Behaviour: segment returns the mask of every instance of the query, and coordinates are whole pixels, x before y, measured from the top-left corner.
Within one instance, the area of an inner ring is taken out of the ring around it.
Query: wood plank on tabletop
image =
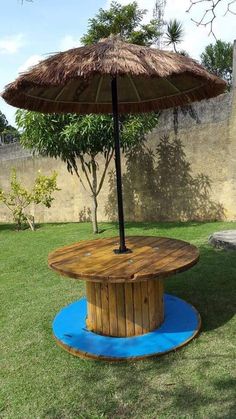
[[[167,264],[165,268],[167,270],[171,269],[172,272],[175,273],[183,271],[188,269],[193,266],[198,262],[199,258],[199,251],[193,245],[193,249],[189,249],[188,253],[182,255],[177,259],[170,262],[168,266]]]
[[[109,241],[105,240],[104,243],[100,243],[100,247],[97,239],[94,241],[93,245],[89,245],[82,248],[78,247],[65,254],[58,256],[57,260],[52,262],[54,266],[63,265],[67,266],[68,265],[78,261],[79,260],[81,264],[85,261],[87,262],[93,260],[93,261],[97,260],[99,261],[101,256],[109,255],[109,250],[112,256],[112,250],[116,245],[117,240],[114,239]]]
[[[65,246],[57,249],[49,253],[48,257],[48,261],[50,261],[50,263],[55,263],[58,261],[64,260],[71,257],[74,254],[84,252],[98,248],[100,247],[98,246],[110,244],[117,242],[118,238],[116,236],[115,238],[103,239],[98,239],[87,241],[83,241],[77,242],[71,245]]]
[[[172,251],[167,255],[160,260],[154,261],[147,266],[139,270],[135,275],[135,280],[149,279],[154,278],[166,273],[166,274],[170,275],[172,270],[176,269],[180,265],[184,267],[186,263],[194,263],[198,260],[199,254],[197,249],[193,245],[191,250],[188,248],[192,247],[190,245],[186,245],[181,248],[177,249],[172,249]]]
[[[95,278],[109,266],[109,271],[112,271],[113,267],[114,266],[120,263],[124,260],[128,260],[131,256],[128,254],[121,254],[115,255],[113,251],[115,244],[111,245],[110,243],[107,245],[97,249],[88,256],[82,254],[76,253],[76,255],[70,259],[66,259],[64,263],[62,259],[62,261],[53,264],[53,269],[57,270],[75,278]],[[135,247],[135,239],[130,247],[131,249]],[[102,273],[101,275],[102,279],[103,277]],[[138,241],[138,237],[136,240]]]
[[[108,279],[110,274],[118,267],[129,266],[130,264],[130,260],[136,259],[139,254],[143,254],[144,249],[143,244],[147,245],[146,244],[147,240],[156,243],[157,239],[153,237],[141,237],[137,236],[135,237],[127,238],[126,242],[126,246],[132,250],[132,253],[128,254],[120,254],[114,255],[112,248],[109,254],[106,252],[103,256],[105,257],[97,260],[93,259],[93,271],[96,270],[96,278],[102,277],[100,278]],[[88,265],[85,268],[84,274],[88,274],[89,270]],[[169,240],[165,238],[161,240]]]
[[[101,275],[108,276],[108,281],[116,281],[127,278],[127,280],[134,279],[138,278],[138,272],[143,270],[145,267],[150,268],[154,262],[161,260],[166,256],[170,254],[175,250],[187,245],[184,243],[181,244],[179,241],[173,241],[170,239],[162,239],[166,240],[159,244],[158,249],[156,249],[156,241],[152,248],[151,245],[143,246],[141,250],[134,255],[130,254],[129,264],[127,261],[123,261],[111,270],[107,269],[101,272]]]
[[[140,266],[146,265],[150,263],[149,259],[156,256],[156,247],[161,247],[161,243],[170,241],[170,239],[163,238],[158,240],[154,237],[150,236],[143,241],[142,246],[136,248],[134,253],[126,254],[127,258],[120,259],[116,265],[112,265],[112,269],[110,266],[104,268],[104,270],[98,273],[107,278],[109,282],[110,279],[125,279],[132,279],[133,275]]]

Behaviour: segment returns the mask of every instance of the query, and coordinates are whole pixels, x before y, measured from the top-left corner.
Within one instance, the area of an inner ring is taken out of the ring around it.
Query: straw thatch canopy
[[[124,42],[116,35],[92,45],[73,49],[53,55],[19,76],[16,81],[7,86],[2,96],[11,105],[22,108],[47,113],[112,113],[111,82],[111,76],[117,76],[119,103],[119,112],[124,113],[147,112],[187,104],[191,102],[213,97],[224,92],[227,84],[222,80],[211,74],[196,62],[190,58],[170,52],[131,44]]]

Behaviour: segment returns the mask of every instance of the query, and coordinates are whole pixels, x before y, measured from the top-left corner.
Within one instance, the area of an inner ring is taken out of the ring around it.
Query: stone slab
[[[209,243],[215,247],[227,250],[236,250],[236,230],[225,230],[227,231],[222,231],[214,233],[214,234],[209,237]]]

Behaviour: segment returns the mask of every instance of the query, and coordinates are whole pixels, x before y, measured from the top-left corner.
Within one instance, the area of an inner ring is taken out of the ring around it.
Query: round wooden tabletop
[[[197,248],[187,242],[179,240],[161,237],[145,236],[134,236],[126,238],[126,245],[133,252],[126,254],[114,254],[113,250],[119,246],[119,237],[86,241],[82,241],[56,250],[49,254],[48,261],[49,267],[63,275],[77,279],[98,282],[118,283],[127,282],[139,282],[143,280],[151,279],[164,278],[171,275],[188,269],[197,263],[199,259],[199,252]]]

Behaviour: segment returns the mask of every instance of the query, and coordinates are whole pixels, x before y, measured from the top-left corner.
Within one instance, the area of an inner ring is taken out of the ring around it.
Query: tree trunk
[[[35,230],[34,218],[33,217],[32,222],[29,217],[26,216],[27,221],[32,231],[36,231]]]
[[[95,159],[96,155],[91,154],[91,159],[88,165],[85,162],[83,156],[80,156],[81,166],[82,164],[82,169],[85,175],[91,193],[92,205],[91,214],[93,229],[94,234],[98,234],[99,230],[98,231],[97,211],[98,205],[97,198],[103,185],[107,170],[110,162],[114,154],[114,150],[112,148],[106,155],[105,167],[102,174],[98,185],[98,178],[97,174],[98,166]],[[81,182],[81,178],[76,167],[73,168],[77,176]],[[89,175],[93,178],[90,180]],[[84,184],[83,185],[85,188]]]
[[[97,212],[98,203],[97,202],[97,198],[95,194],[93,194],[92,197],[93,202],[92,207],[91,215],[92,219],[93,231],[94,234],[98,234],[99,231],[98,230]]]

